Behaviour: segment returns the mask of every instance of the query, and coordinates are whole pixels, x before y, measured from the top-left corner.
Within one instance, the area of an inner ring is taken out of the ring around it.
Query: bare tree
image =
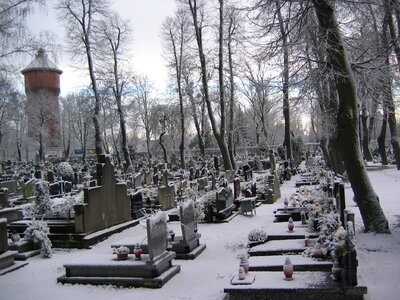
[[[186,64],[187,56],[185,51],[191,38],[188,28],[189,24],[186,12],[182,9],[177,11],[174,17],[168,17],[163,24],[163,35],[166,45],[166,50],[172,58],[169,63],[170,68],[174,70],[177,87],[177,90],[179,101],[181,135],[181,139],[179,148],[180,150],[180,156],[181,168],[185,168],[185,125],[184,104],[184,100],[183,75],[184,64]]]
[[[95,30],[99,21],[107,15],[106,13],[109,8],[109,2],[106,0],[58,0],[57,8],[59,12],[60,19],[64,22],[71,54],[73,58],[77,58],[86,60],[87,65],[91,82],[91,87],[93,91],[95,102],[93,118],[93,122],[95,131],[95,148],[97,159],[103,152],[102,138],[99,121],[101,99],[98,91],[94,58],[95,46],[93,39],[95,34]]]
[[[132,93],[136,103],[131,104],[138,107],[138,109],[141,121],[141,125],[144,129],[145,133],[146,141],[147,152],[150,159],[152,157],[151,150],[151,144],[150,146],[152,129],[151,128],[151,116],[150,112],[152,107],[155,103],[151,97],[151,93],[153,89],[153,85],[152,84],[147,77],[137,76],[134,80],[133,89]]]
[[[204,48],[203,31],[205,25],[204,22],[204,17],[205,11],[203,2],[195,0],[184,0],[185,5],[189,7],[192,18],[196,39],[201,71],[202,90],[202,94],[204,98],[213,133],[219,147],[223,160],[225,170],[232,170],[232,165],[227,144],[225,138],[225,127],[226,123],[225,108],[225,98],[224,75],[223,43],[224,35],[223,24],[224,4],[224,0],[219,0],[219,4],[218,13],[219,17],[218,30],[218,69],[219,109],[218,113],[220,118],[218,128],[214,109],[211,101],[209,87],[209,76]]]
[[[125,169],[130,169],[132,166],[127,140],[127,133],[125,115],[122,102],[125,89],[129,79],[122,64],[127,55],[127,51],[126,47],[131,35],[128,22],[124,20],[116,13],[110,13],[110,15],[100,23],[100,30],[99,47],[103,62],[104,73],[106,77],[112,74],[111,83],[112,81],[111,88],[114,96],[118,111],[120,128],[121,146],[125,161]],[[101,45],[105,45],[105,48],[101,48]],[[111,66],[111,69],[107,66]]]
[[[71,111],[71,118],[72,132],[74,136],[77,140],[82,150],[82,159],[83,163],[86,159],[87,149],[88,144],[90,140],[91,133],[91,117],[93,113],[93,97],[90,92],[86,90],[82,90],[77,94],[68,94],[65,98],[65,105],[67,105]]]

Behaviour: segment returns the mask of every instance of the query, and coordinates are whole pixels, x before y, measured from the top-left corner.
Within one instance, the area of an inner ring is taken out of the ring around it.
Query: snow
[[[228,223],[214,224],[199,224],[198,229],[201,236],[201,243],[208,246],[195,260],[174,260],[173,264],[181,264],[181,271],[160,289],[132,288],[120,288],[112,286],[102,286],[58,284],[56,278],[65,274],[64,264],[88,261],[88,257],[104,257],[105,260],[114,258],[111,245],[125,239],[142,240],[146,235],[146,230],[142,224],[125,230],[108,238],[89,249],[54,249],[53,258],[31,257],[28,265],[0,277],[1,298],[10,300],[25,299],[80,299],[133,299],[192,299],[209,299],[222,300],[225,296],[223,289],[230,286],[230,279],[238,272],[240,255],[246,253],[247,236],[252,229],[261,229],[269,234],[273,232],[287,234],[287,223],[273,224],[273,211],[278,207],[283,206],[283,199],[295,191],[294,183],[298,177],[294,176],[290,182],[286,182],[281,186],[282,196],[275,204],[270,205],[264,204],[257,208],[257,213],[252,216],[238,215]],[[358,208],[352,200],[352,191],[347,183],[346,187],[347,208],[356,214],[356,220],[359,284],[368,286],[368,293],[364,299],[398,299],[400,271],[400,183],[400,172],[393,166],[388,167],[372,167],[368,172],[391,228],[392,235],[362,234],[363,227]],[[261,278],[271,286],[298,286],[302,280],[284,281],[281,272],[257,273],[255,284],[259,284],[257,278]],[[314,282],[320,279],[313,273],[298,276],[308,276],[308,281]],[[298,228],[295,223],[295,232],[302,232],[304,228]],[[168,227],[180,226],[171,222]]]

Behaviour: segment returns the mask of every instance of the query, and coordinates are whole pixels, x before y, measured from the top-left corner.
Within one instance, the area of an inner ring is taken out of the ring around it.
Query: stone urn
[[[283,270],[285,278],[284,279],[288,281],[293,280],[293,266],[291,262],[289,257],[286,257],[285,262],[283,266]]]

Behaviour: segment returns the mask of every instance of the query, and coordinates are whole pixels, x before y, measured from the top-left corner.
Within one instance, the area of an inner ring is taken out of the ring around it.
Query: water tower
[[[61,156],[62,150],[61,138],[60,117],[59,97],[60,91],[60,76],[62,72],[54,63],[49,60],[44,49],[39,49],[35,58],[26,68],[21,71],[25,79],[25,90],[27,98],[28,130],[28,135],[37,143],[44,147],[46,155],[54,155]]]

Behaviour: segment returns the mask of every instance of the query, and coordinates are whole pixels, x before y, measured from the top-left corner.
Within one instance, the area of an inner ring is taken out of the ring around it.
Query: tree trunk
[[[343,44],[341,35],[334,8],[332,2],[327,0],[312,0],[319,24],[326,39],[327,55],[328,62],[334,70],[334,76],[337,88],[339,99],[338,124],[338,141],[344,163],[354,194],[357,203],[367,232],[390,233],[388,223],[380,205],[379,200],[370,182],[361,154],[359,139],[359,114],[357,93],[352,71]]]
[[[328,147],[328,143],[326,137],[322,136],[320,139],[319,144],[323,154],[327,163],[327,166],[333,169],[332,164],[332,162]]]
[[[370,149],[369,142],[370,140],[369,135],[370,135],[369,131],[368,122],[368,118],[367,109],[363,103],[362,105],[361,123],[362,127],[362,146],[364,158],[368,161],[372,161],[372,155]]]
[[[283,112],[285,125],[284,130],[285,134],[284,141],[284,146],[286,150],[287,155],[287,159],[291,162],[293,161],[292,149],[291,136],[290,115],[289,92],[289,52],[288,39],[287,34],[285,29],[281,12],[281,7],[282,5],[280,0],[275,0],[280,29],[282,40],[283,62],[283,86],[282,90],[283,94]]]
[[[229,72],[230,88],[230,92],[229,115],[229,121],[228,142],[228,146],[232,167],[234,169],[236,169],[235,155],[233,138],[234,134],[234,126],[235,118],[234,113],[235,97],[234,73],[233,68],[232,49],[231,41],[232,43],[232,28],[229,29],[228,44],[228,56]]]
[[[165,146],[163,142],[163,137],[166,133],[165,131],[161,133],[159,139],[159,143],[162,149],[163,153],[164,162],[167,163],[168,163],[167,151],[166,150]]]
[[[198,118],[196,105],[195,100],[193,94],[193,86],[189,81],[187,77],[185,77],[185,81],[187,88],[187,94],[191,105],[191,109],[194,123],[196,130],[197,135],[200,154],[203,158],[205,155],[205,148],[204,141],[202,135],[202,131],[199,120]]]
[[[386,142],[387,122],[387,116],[386,107],[384,107],[383,110],[382,120],[381,131],[379,136],[377,140],[378,141],[378,145],[379,151],[381,157],[382,165],[388,165],[388,160],[386,150]]]
[[[395,106],[393,98],[392,83],[392,77],[390,69],[390,49],[388,40],[389,36],[391,39],[391,43],[394,44],[394,49],[400,70],[400,47],[397,40],[393,22],[392,11],[391,6],[388,0],[386,0],[386,12],[382,32],[382,43],[383,49],[386,49],[385,54],[385,62],[384,73],[385,71],[384,80],[385,78],[384,87],[385,91],[384,96],[384,101],[387,108],[388,118],[388,123],[391,135],[391,143],[396,163],[397,169],[400,170],[400,149],[399,136],[397,126],[396,117]]]
[[[218,130],[211,101],[209,96],[208,77],[206,62],[203,45],[202,32],[202,28],[199,24],[198,17],[198,9],[196,0],[188,0],[193,20],[199,57],[201,68],[201,75],[203,94],[207,109],[208,114],[211,124],[212,130],[220,150],[223,160],[225,170],[232,170],[232,166],[227,145],[224,137],[225,133],[225,110],[223,76],[223,55],[222,50],[223,32],[222,28],[223,10],[223,0],[219,0],[220,4],[219,12],[220,18],[220,23],[219,30],[220,34],[219,39],[219,70],[220,108],[221,112],[220,129]]]

